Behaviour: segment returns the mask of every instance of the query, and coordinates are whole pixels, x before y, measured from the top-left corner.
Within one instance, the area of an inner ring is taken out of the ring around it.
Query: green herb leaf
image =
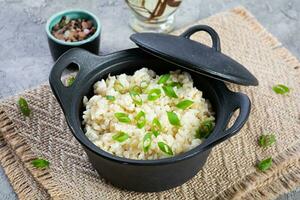
[[[272,88],[275,93],[280,94],[285,94],[289,92],[290,90],[287,86],[280,84],[273,86]]]
[[[151,89],[148,94],[148,99],[149,101],[153,101],[157,99],[161,96],[161,90],[157,88],[153,89]]]
[[[193,101],[189,100],[184,100],[180,102],[175,106],[178,108],[183,110],[189,107],[193,104]]]
[[[142,99],[140,95],[138,95],[140,94],[134,91],[130,91],[130,95],[135,105],[142,105]]]
[[[276,142],[276,139],[274,134],[270,134],[266,135],[261,135],[258,140],[258,142],[259,146],[264,147],[268,147],[272,145],[272,144]]]
[[[74,76],[71,76],[67,79],[66,83],[67,87],[71,87],[69,86],[73,85],[74,81],[75,81],[75,77]]]
[[[114,96],[108,95],[107,94],[106,99],[110,101],[115,101],[116,98]]]
[[[209,119],[210,120],[207,120],[203,121],[198,129],[197,129],[195,137],[199,139],[208,138],[208,137],[213,130],[214,126],[214,125],[213,121]]]
[[[155,136],[156,137],[159,135],[162,129],[162,125],[161,124],[157,118],[154,118],[152,122],[151,130],[152,132]]]
[[[141,111],[136,115],[135,119],[137,123],[137,127],[140,129],[144,127],[146,123],[146,121],[145,112]]]
[[[127,133],[120,131],[118,133],[113,136],[112,135],[112,139],[118,141],[119,142],[123,142],[129,138],[129,135]]]
[[[169,147],[166,143],[162,142],[158,142],[158,147],[159,145],[160,150],[169,155],[173,155],[173,152],[170,146]]]
[[[272,157],[270,157],[261,161],[257,164],[257,168],[262,171],[265,171],[269,169],[272,165]]]
[[[180,126],[180,121],[176,113],[172,112],[168,112],[167,110],[168,121],[169,119],[170,124],[174,125],[175,126]]]
[[[119,122],[128,123],[132,122],[131,121],[129,117],[128,118],[128,114],[119,112],[114,114],[116,118],[117,118]]]
[[[34,167],[40,169],[44,169],[49,167],[50,162],[46,160],[41,158],[39,158],[32,160],[31,163]]]
[[[26,100],[24,98],[20,97],[18,101],[18,104],[20,109],[24,116],[29,116],[31,112],[31,111]]]
[[[178,98],[178,97],[175,92],[173,88],[174,87],[168,86],[162,86],[163,89],[166,95],[167,96],[171,98]]]
[[[114,83],[114,87],[115,91],[117,91],[122,94],[126,93],[126,91],[125,87],[121,84],[119,80],[116,80]]]
[[[150,133],[146,133],[143,139],[143,148],[144,152],[148,152],[149,148],[150,149],[152,141],[152,137],[151,139],[152,134]]]
[[[183,84],[179,82],[172,82],[166,85],[169,85],[167,86],[175,87],[179,88],[183,86]]]
[[[161,75],[157,83],[159,84],[163,84],[167,82],[167,81],[170,77],[170,74],[163,74],[165,75]]]

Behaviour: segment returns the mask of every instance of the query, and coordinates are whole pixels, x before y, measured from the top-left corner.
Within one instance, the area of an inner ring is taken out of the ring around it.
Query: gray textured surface
[[[94,12],[101,20],[103,27],[102,31],[101,52],[103,54],[135,46],[128,40],[129,36],[132,32],[128,25],[129,12],[123,0],[91,0],[87,1],[71,0],[60,1],[42,0],[0,0],[0,19],[2,23],[0,23],[0,98],[10,96],[29,88],[36,86],[41,83],[47,81],[49,72],[53,63],[49,53],[44,30],[44,25],[47,18],[52,14],[63,9],[76,8],[80,8],[87,9]],[[242,5],[252,12],[265,27],[283,43],[296,57],[300,58],[300,38],[299,34],[300,24],[300,0],[294,0],[220,0],[183,0],[183,4],[177,14],[177,21],[176,26],[181,27],[190,23],[238,5]],[[0,168],[0,199],[16,199],[16,196],[9,185],[1,167]],[[281,200],[293,200],[300,199],[300,190],[290,193],[279,198]]]

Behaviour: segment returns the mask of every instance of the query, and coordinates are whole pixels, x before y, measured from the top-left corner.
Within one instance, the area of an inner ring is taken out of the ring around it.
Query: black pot
[[[50,77],[50,85],[63,110],[68,124],[73,134],[81,144],[85,150],[91,163],[101,176],[114,185],[129,190],[147,192],[162,191],[182,184],[194,176],[203,167],[212,148],[223,141],[229,138],[239,131],[247,120],[250,110],[250,101],[248,97],[241,93],[231,92],[222,81],[216,80],[185,69],[191,74],[195,86],[204,93],[204,98],[209,99],[215,112],[216,120],[216,124],[214,129],[210,136],[199,146],[187,152],[170,158],[154,160],[135,160],[118,157],[102,150],[93,144],[85,135],[81,124],[82,120],[83,105],[82,102],[84,96],[92,97],[93,93],[92,86],[96,81],[107,78],[108,74],[115,75],[123,73],[132,74],[137,70],[143,67],[149,68],[153,70],[158,74],[162,74],[180,68],[176,65],[168,62],[151,55],[138,48],[118,52],[103,56],[96,56],[84,50],[78,49],[71,49],[58,59],[51,72]],[[71,63],[76,63],[79,67],[79,72],[74,83],[71,87],[65,87],[61,81],[61,75],[64,69]],[[228,122],[236,109],[240,109],[240,112],[235,122],[230,128],[226,129]]]

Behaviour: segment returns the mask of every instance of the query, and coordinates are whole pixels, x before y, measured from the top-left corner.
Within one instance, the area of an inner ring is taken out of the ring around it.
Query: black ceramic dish
[[[55,61],[64,53],[70,49],[75,47],[79,47],[87,50],[95,54],[98,54],[100,45],[101,25],[99,19],[93,14],[87,11],[83,10],[75,9],[77,10],[67,10],[57,13],[49,18],[49,19],[46,24],[46,30],[48,41],[49,47],[53,60]],[[93,35],[86,39],[81,41],[75,42],[66,42],[58,39],[54,37],[51,33],[52,27],[60,21],[63,16],[65,16],[70,19],[79,19],[77,18],[83,19],[81,18],[87,19],[92,21],[94,26],[96,27],[96,31]]]
[[[118,52],[100,57],[80,49],[72,49],[59,58],[52,70],[50,76],[50,85],[63,110],[68,124],[73,134],[81,144],[86,152],[91,163],[101,176],[114,185],[129,190],[147,192],[162,191],[182,184],[194,176],[203,166],[212,148],[223,141],[229,138],[239,131],[246,121],[250,112],[250,102],[248,97],[244,94],[231,92],[222,81],[209,78],[186,68],[183,70],[191,73],[195,86],[203,92],[205,98],[209,99],[215,112],[216,120],[216,126],[210,136],[199,146],[187,152],[170,158],[155,160],[135,160],[118,157],[102,150],[93,144],[85,135],[81,125],[83,108],[82,101],[84,96],[92,97],[93,93],[92,86],[98,80],[107,78],[108,74],[117,75],[122,73],[131,74],[144,66],[153,70],[158,74],[162,74],[181,67],[153,56],[138,48]],[[65,87],[61,82],[61,75],[64,69],[71,63],[76,63],[79,67],[79,72],[74,83],[71,87]],[[229,120],[236,109],[240,109],[240,112],[235,122],[230,128],[226,128]]]

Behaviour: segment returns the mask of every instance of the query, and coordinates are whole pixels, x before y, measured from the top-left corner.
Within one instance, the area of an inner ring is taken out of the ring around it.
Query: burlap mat
[[[272,36],[256,21],[252,15],[241,7],[229,11],[221,13],[200,21],[199,24],[207,24],[215,28],[220,35],[223,52],[229,55],[243,64],[261,81],[259,87],[244,87],[229,84],[230,88],[236,91],[242,91],[250,96],[253,106],[251,116],[243,129],[235,136],[219,145],[213,149],[204,168],[191,180],[179,187],[167,191],[156,193],[140,193],[125,191],[112,186],[100,178],[89,162],[86,155],[67,127],[64,116],[48,85],[44,85],[21,94],[28,100],[32,110],[32,116],[26,119],[20,113],[16,104],[18,96],[0,102],[0,161],[12,185],[20,199],[173,199],[272,199],[285,192],[290,191],[300,185],[300,103],[299,62]],[[257,144],[257,139],[259,135],[266,132],[275,132],[278,141],[272,148],[262,149]],[[51,162],[50,168],[46,170],[36,170],[30,165],[30,160],[38,156],[43,156]],[[274,164],[271,169],[264,173],[258,171],[255,167],[257,161],[271,155],[274,159]],[[279,83],[287,84],[292,90],[288,96],[276,95],[270,87]],[[197,35],[193,38],[209,44],[211,40],[205,35]]]

